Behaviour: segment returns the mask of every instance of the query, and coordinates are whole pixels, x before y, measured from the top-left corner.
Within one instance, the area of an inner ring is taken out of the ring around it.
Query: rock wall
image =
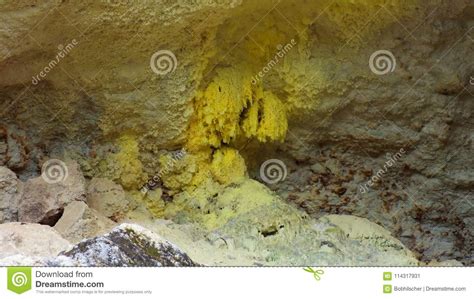
[[[209,195],[226,186],[245,182],[247,176],[260,180],[259,168],[264,161],[274,158],[284,162],[289,174],[285,181],[270,185],[282,198],[316,218],[328,213],[349,214],[365,217],[387,228],[422,259],[456,259],[472,264],[473,228],[473,93],[474,6],[471,1],[361,0],[347,2],[319,1],[230,0],[216,1],[159,0],[127,1],[6,1],[0,7],[0,165],[7,165],[23,181],[38,175],[44,162],[53,157],[77,160],[86,178],[106,178],[121,184],[132,200],[144,201],[156,217],[175,217],[200,206],[212,206],[212,216],[220,213]],[[371,54],[386,49],[394,56],[388,62],[393,71],[380,76],[369,64]],[[161,195],[150,192],[145,196],[137,191],[157,173]],[[170,60],[158,60],[154,53],[171,50]],[[177,162],[172,153],[184,148],[188,154]],[[187,217],[201,219],[201,211]],[[403,149],[400,158],[392,158]]]

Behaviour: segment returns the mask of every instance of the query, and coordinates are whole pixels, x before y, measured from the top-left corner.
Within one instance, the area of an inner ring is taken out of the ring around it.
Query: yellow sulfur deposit
[[[216,33],[216,38],[223,41],[214,48],[215,56],[225,56],[227,64],[214,66],[204,77],[199,77],[200,86],[195,93],[191,103],[193,111],[186,134],[187,138],[184,146],[189,154],[185,158],[173,165],[172,170],[162,175],[164,186],[176,194],[182,191],[193,192],[202,186],[217,182],[224,186],[235,183],[240,183],[247,175],[245,162],[236,147],[236,142],[254,139],[263,142],[284,141],[288,128],[287,115],[297,110],[315,110],[321,102],[320,90],[326,88],[329,83],[326,73],[329,68],[327,53],[321,52],[322,56],[308,57],[313,46],[309,39],[316,19],[321,24],[329,24],[324,31],[320,31],[320,39],[337,39],[343,41],[341,45],[354,46],[358,41],[351,38],[356,32],[362,37],[376,34],[377,30],[394,22],[383,11],[385,6],[390,7],[396,16],[401,16],[409,10],[413,9],[415,1],[407,0],[405,6],[398,7],[395,2],[386,0],[344,1],[333,3],[326,1],[307,2],[296,5],[289,2],[282,2],[281,8],[284,12],[285,20],[280,13],[270,11],[250,33],[250,37],[240,41],[235,50],[233,43],[227,44],[225,40],[239,40],[243,32],[247,32],[255,21],[248,11],[260,11],[259,15],[266,15],[271,1],[264,0],[260,2],[245,1],[240,10],[236,10],[234,18]],[[187,199],[168,207],[168,213],[172,210],[188,210],[192,205]],[[365,27],[368,18],[378,13],[382,16],[375,21],[376,26]],[[271,88],[275,83],[274,79],[285,83],[284,90],[275,90]],[[161,157],[160,165],[169,165],[169,156]],[[265,67],[270,70],[256,80],[255,78]],[[276,56],[277,52],[283,48],[288,49],[283,56]],[[202,195],[201,201],[206,201],[206,196]]]
[[[283,141],[285,137],[287,128],[287,121],[285,108],[281,101],[271,91],[264,91],[260,84],[252,83],[252,72],[243,66],[238,68],[223,68],[218,70],[215,79],[202,91],[198,92],[194,101],[194,108],[195,112],[189,128],[186,148],[190,155],[178,163],[173,171],[162,176],[165,186],[174,190],[181,190],[186,187],[195,187],[210,177],[224,185],[241,181],[246,175],[245,161],[232,145],[237,138],[255,138],[262,142],[273,141]],[[169,158],[164,157],[160,164],[165,165]]]
[[[285,108],[278,98],[274,94],[269,91],[265,91],[262,98],[249,108],[248,113],[244,115],[242,130],[248,138],[255,136],[259,141],[263,142],[277,140],[283,141],[288,127]]]
[[[166,206],[165,217],[174,219],[177,221],[189,221],[196,222],[208,229],[215,229],[225,224],[231,219],[265,205],[271,204],[278,200],[265,186],[251,179],[244,179],[239,186],[231,187],[225,187],[209,181],[201,185],[191,193],[184,192],[175,197],[174,201]]]
[[[218,150],[213,154],[211,167],[211,171],[214,178],[219,182],[225,185],[233,183],[239,183],[246,174],[246,168],[244,160],[237,150],[229,147],[225,147]]]
[[[217,148],[224,144],[230,144],[243,133],[247,138],[256,137],[261,141],[274,140],[283,140],[286,134],[287,123],[285,109],[283,105],[275,95],[268,91],[264,92],[260,84],[252,84],[252,74],[248,68],[226,68],[218,70],[216,78],[211,82],[203,92],[199,92],[194,103],[195,114],[191,122],[188,134],[188,149],[195,151],[211,147]]]
[[[133,189],[137,190],[142,186],[144,181],[146,180],[146,176],[143,171],[143,166],[139,158],[139,152],[138,143],[135,138],[130,135],[123,135],[118,141],[120,151],[113,156],[113,159],[116,163],[119,169],[120,176],[119,177],[120,182],[125,189]]]

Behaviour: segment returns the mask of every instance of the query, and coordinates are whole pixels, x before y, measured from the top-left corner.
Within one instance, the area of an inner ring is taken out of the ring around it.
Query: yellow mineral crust
[[[225,68],[218,70],[215,79],[207,86],[203,92],[198,92],[194,104],[195,113],[188,132],[188,149],[192,151],[198,151],[204,148],[212,147],[217,148],[224,144],[230,144],[243,133],[247,138],[256,137],[261,141],[274,140],[283,140],[286,133],[287,123],[285,109],[283,105],[277,97],[269,91],[263,91],[261,85],[252,83],[252,73],[249,68],[239,67],[241,68]]]
[[[120,174],[119,178],[120,182],[125,189],[133,190],[132,189],[138,190],[146,179],[146,176],[143,171],[143,166],[139,158],[139,149],[137,140],[133,136],[129,135],[124,135],[118,139],[119,152],[115,154],[112,158],[118,168]]]
[[[166,188],[175,191],[180,191],[188,187],[194,188],[206,180],[210,175],[211,149],[205,150],[206,149],[193,153],[186,153],[181,159],[177,160],[170,155],[165,155],[160,158],[160,168],[165,169],[166,165],[172,165],[166,169],[168,170],[161,174],[160,178],[163,182]]]
[[[233,183],[237,183],[241,181],[246,175],[246,168],[244,160],[237,150],[229,147],[225,147],[216,151],[213,155],[211,167],[211,171],[215,179],[222,184],[227,185]]]
[[[238,186],[230,187],[225,187],[209,181],[201,185],[191,193],[184,192],[178,195],[171,203],[167,205],[165,212],[165,217],[177,220],[182,219],[182,220],[196,222],[208,229],[214,229],[226,224],[229,220],[263,205],[268,205],[278,200],[265,186],[251,179],[244,179]]]
[[[286,115],[286,110],[284,106],[276,96],[271,91],[265,91],[262,98],[253,105],[252,106],[244,117],[243,122],[243,130],[246,137],[250,138],[254,136],[261,142],[274,141],[274,140],[283,141],[288,127]]]
[[[241,181],[247,175],[245,161],[233,146],[234,141],[238,138],[255,138],[262,142],[273,141],[283,141],[285,137],[287,128],[287,121],[285,108],[281,101],[271,91],[264,91],[261,85],[252,81],[252,72],[250,67],[241,66],[237,68],[222,68],[217,70],[214,79],[201,91],[197,92],[194,102],[194,114],[189,127],[186,149],[189,154],[174,167],[174,170],[163,175],[163,181],[166,187],[175,190],[182,190],[188,187],[194,188],[210,177],[216,181],[225,185]],[[160,164],[165,165],[168,158],[164,157]]]
[[[368,39],[375,38],[381,30],[414,11],[417,6],[418,0],[407,0],[301,1],[282,1],[277,11],[271,9],[273,0],[244,1],[231,18],[215,32],[214,38],[218,41],[210,54],[206,55],[209,67],[203,68],[205,75],[199,77],[200,84],[191,101],[193,113],[190,119],[185,147],[188,154],[173,170],[163,175],[164,186],[176,192],[195,190],[211,181],[226,185],[238,182],[247,176],[245,162],[236,148],[236,140],[255,139],[261,142],[284,141],[288,127],[287,116],[318,108],[323,100],[322,92],[328,88],[330,75],[338,55],[345,55],[343,51],[339,54],[329,53],[325,44],[338,42],[347,47],[357,47],[359,38]],[[273,59],[279,50],[294,39],[297,44],[275,63],[266,75],[255,81],[255,77]],[[254,27],[256,16],[266,16]],[[243,32],[249,32],[249,38],[241,39]],[[184,200],[180,209],[189,209]],[[284,85],[277,89],[273,88],[279,83]]]

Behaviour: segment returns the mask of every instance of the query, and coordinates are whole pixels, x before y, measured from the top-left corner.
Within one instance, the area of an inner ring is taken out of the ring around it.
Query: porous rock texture
[[[45,224],[53,226],[58,221],[62,214],[66,205],[74,201],[85,201],[86,197],[85,180],[78,164],[72,160],[64,164],[68,170],[68,174],[63,181],[55,182],[49,181],[42,176],[30,179],[24,184],[24,191],[20,200],[18,213],[19,221]]]
[[[84,239],[98,236],[107,232],[117,224],[93,209],[89,208],[83,201],[73,201],[66,206],[60,219],[55,223],[54,227],[64,238],[73,243],[76,243]]]
[[[215,195],[234,185],[247,184],[246,176],[261,180],[258,167],[270,158],[282,160],[289,171],[285,181],[270,186],[281,198],[316,219],[328,214],[349,214],[366,218],[387,229],[423,261],[456,259],[466,264],[473,263],[474,176],[473,93],[474,4],[470,0],[436,1],[406,0],[309,1],[237,0],[211,1],[47,1],[35,2],[6,0],[0,9],[0,163],[13,168],[22,180],[37,176],[45,156],[59,155],[77,160],[86,178],[104,177],[119,183],[135,200],[144,200],[155,218],[166,217],[175,221],[195,221],[212,230],[250,209],[218,206]],[[152,55],[159,50],[171,50],[177,58],[176,69],[165,75],[156,74],[150,66]],[[378,50],[388,50],[394,55],[393,72],[378,76],[369,66],[370,55]],[[152,200],[138,191],[147,180],[164,169],[160,176],[161,199]],[[367,190],[361,189],[381,169],[385,170]],[[185,147],[188,153],[184,158],[174,159],[173,153]],[[402,157],[386,168],[387,162],[402,149]]]
[[[87,194],[87,202],[88,206],[94,209],[110,219],[117,220],[121,219],[123,215],[129,210],[130,204],[126,197],[126,195],[121,185],[115,183],[109,179],[95,178],[89,182]]]
[[[318,219],[311,219],[306,212],[296,209],[271,192],[263,185],[253,180],[247,180],[240,184],[215,191],[211,202],[206,202],[199,198],[200,192],[195,193],[196,197],[190,205],[198,211],[180,211],[169,216],[172,221],[156,220],[153,216],[145,218],[146,213],[129,214],[129,221],[137,222],[176,244],[188,254],[195,261],[204,265],[269,266],[285,265],[289,266],[320,265],[334,265],[357,266],[380,265],[392,266],[396,265],[413,266],[421,264],[412,252],[380,226],[362,218],[343,215],[332,215]]]
[[[18,221],[18,206],[23,189],[23,183],[19,180],[14,172],[9,169],[5,167],[0,167],[0,223],[10,222],[14,222]]]
[[[74,246],[71,250],[61,253],[60,256],[68,257],[82,266],[183,266],[199,266],[188,257],[189,256],[176,246],[138,225],[128,224],[122,224],[107,234],[80,242]]]
[[[1,245],[0,266],[15,266],[23,265],[34,266],[48,266],[52,267],[65,266],[120,266],[124,267],[139,266],[200,266],[189,258],[187,254],[177,247],[154,233],[136,224],[123,224],[116,227],[106,234],[89,239],[85,239],[73,246],[61,237],[51,227],[35,224],[29,224],[9,223],[0,225],[0,237],[2,241],[7,243]],[[12,243],[7,240],[5,234],[8,229],[12,230],[9,237],[15,236],[18,247],[10,248]],[[35,231],[44,234],[45,238],[40,241],[38,236],[31,238],[30,234]]]
[[[0,225],[0,259],[20,255],[27,256],[33,258],[41,258],[55,256],[61,252],[71,248],[71,243],[64,239],[52,228],[46,225],[21,223],[17,222],[12,222],[10,223],[5,223]]]

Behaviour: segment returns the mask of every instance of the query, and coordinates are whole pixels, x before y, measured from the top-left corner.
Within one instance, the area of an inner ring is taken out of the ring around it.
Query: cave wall
[[[314,217],[326,212],[347,213],[367,217],[389,229],[423,257],[465,258],[472,249],[473,130],[472,111],[473,86],[474,7],[471,1],[360,0],[348,2],[318,1],[179,1],[144,1],[3,1],[0,10],[0,102],[2,109],[0,123],[0,160],[25,179],[37,174],[43,161],[49,157],[68,156],[79,162],[86,177],[108,177],[120,183],[128,190],[138,190],[159,168],[162,153],[191,147],[192,163],[181,168],[187,173],[197,167],[196,175],[183,178],[183,172],[172,173],[164,179],[170,189],[202,184],[208,173],[222,183],[233,183],[231,173],[258,178],[259,164],[270,158],[283,159],[289,170],[288,180],[272,188]],[[209,91],[212,84],[231,88],[229,99],[276,98],[261,118],[270,120],[256,124],[268,130],[247,130],[240,112],[252,106],[246,102],[233,108],[219,101],[225,98]],[[371,54],[380,49],[390,50],[397,62],[393,72],[378,76],[368,67]],[[369,192],[362,193],[359,187],[384,165],[388,153],[395,154],[403,148],[406,154]],[[170,50],[176,57],[175,69],[164,75],[156,74],[150,66],[150,59],[158,50]],[[205,126],[217,123],[226,112],[234,114],[195,142],[191,142],[198,134],[206,116],[213,115]],[[287,127],[281,125],[281,106],[281,102]]]

